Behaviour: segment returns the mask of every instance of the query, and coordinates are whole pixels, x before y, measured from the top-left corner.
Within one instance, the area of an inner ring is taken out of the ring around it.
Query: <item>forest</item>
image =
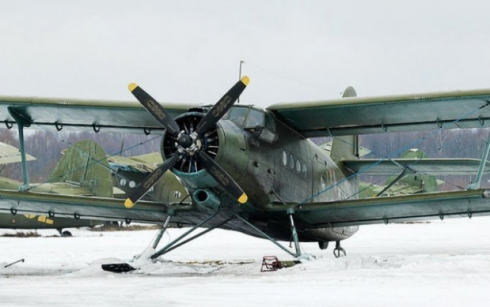
[[[61,151],[68,148],[74,143],[83,139],[93,140],[102,146],[108,155],[115,155],[130,156],[159,151],[161,137],[157,135],[107,133],[79,132],[57,132],[34,130],[26,130],[25,142],[26,152],[34,156],[38,160],[28,162],[28,173],[30,182],[41,183],[46,180],[61,156]],[[372,151],[365,158],[381,159],[386,158],[395,158],[408,149],[417,148],[423,150],[429,158],[481,158],[490,129],[450,129],[443,130],[403,133],[392,133],[360,136],[360,145]],[[464,189],[471,181],[473,176],[446,176],[442,179],[446,183],[439,188],[445,190]],[[0,165],[0,176],[21,180],[21,173],[20,164]],[[18,147],[19,143],[16,129],[0,129],[0,141]],[[363,176],[362,179],[373,183],[383,182],[384,178]],[[327,137],[312,139],[315,143],[319,144],[327,142],[332,139]],[[488,176],[485,176],[482,185],[488,186]]]

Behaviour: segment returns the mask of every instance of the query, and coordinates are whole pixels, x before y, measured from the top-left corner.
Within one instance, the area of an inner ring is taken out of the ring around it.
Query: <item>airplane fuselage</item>
[[[357,193],[357,182],[353,180],[345,180],[345,174],[331,158],[328,152],[298,134],[276,119],[273,115],[261,110],[261,120],[257,126],[247,126],[247,121],[253,112],[259,112],[257,108],[236,106],[231,109],[229,119],[220,120],[216,133],[218,138],[218,148],[214,159],[225,171],[229,173],[248,196],[247,204],[240,205],[204,170],[193,171],[194,166],[181,163],[180,168],[173,171],[198,204],[216,210],[223,207],[229,207],[236,211],[246,212],[251,223],[275,239],[290,240],[291,234],[290,229],[284,226],[284,220],[275,220],[273,215],[265,213],[265,209],[272,203],[333,201],[346,198]],[[336,241],[348,238],[357,231],[358,227],[305,228],[298,223],[299,241],[316,241],[321,242]],[[223,227],[239,231],[252,235],[258,235],[241,224],[232,221]],[[239,110],[243,112],[243,119],[237,120],[231,119],[231,115]],[[222,219],[226,219],[226,214],[222,213]]]

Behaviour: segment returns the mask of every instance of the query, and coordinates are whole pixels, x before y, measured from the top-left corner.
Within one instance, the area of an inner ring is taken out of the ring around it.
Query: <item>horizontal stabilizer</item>
[[[150,173],[163,163],[163,160],[160,152],[156,152],[138,156],[128,157],[116,156],[112,156],[108,157],[109,164],[112,169],[116,171],[119,170],[135,172],[140,173]]]
[[[20,163],[21,161],[21,157],[20,150],[17,148],[13,146],[0,142],[0,164]],[[31,161],[36,160],[36,158],[28,154],[26,154],[26,161]]]

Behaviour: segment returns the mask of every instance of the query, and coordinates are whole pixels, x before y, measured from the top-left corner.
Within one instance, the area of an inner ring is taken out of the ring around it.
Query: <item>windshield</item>
[[[234,106],[223,116],[223,119],[228,119],[234,122],[238,126],[242,128],[251,128],[260,126],[264,127],[264,112],[260,110],[254,109],[250,107]]]

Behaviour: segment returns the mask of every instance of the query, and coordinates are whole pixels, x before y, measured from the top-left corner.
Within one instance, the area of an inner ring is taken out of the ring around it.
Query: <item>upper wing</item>
[[[51,130],[58,129],[69,129],[75,126],[77,131],[90,130],[101,130],[105,132],[136,133],[143,133],[145,128],[147,134],[149,130],[162,131],[165,129],[136,101],[114,101],[55,98],[20,97],[0,96],[0,120],[9,125],[15,122],[13,114],[26,122],[26,126],[30,125],[39,126],[45,129]],[[173,117],[185,112],[190,108],[197,105],[185,104],[162,104],[169,113]]]
[[[335,201],[331,202],[296,204],[273,204],[267,209],[271,214],[275,214],[277,219],[283,219],[288,205],[296,208],[295,221],[306,228],[320,227],[330,227],[385,223],[418,220],[425,220],[449,217],[470,217],[478,215],[490,215],[490,190],[479,189],[475,190],[444,192],[419,194],[397,196]]]
[[[335,100],[291,103],[272,104],[268,109],[284,120],[305,137],[314,137],[369,134],[387,132],[394,132],[437,129],[441,127],[448,128],[472,128],[489,126],[490,110],[490,88],[481,90],[462,91],[407,95],[360,98],[344,98]]]
[[[406,168],[409,170],[409,174],[445,175],[475,175],[480,167],[481,160],[475,159],[435,159],[425,158],[416,160],[412,159],[401,159],[379,160],[374,159],[346,160],[342,161],[346,167],[355,172],[368,175],[391,175],[399,173]],[[490,173],[490,162],[486,162],[485,167],[483,171],[485,174]]]
[[[124,207],[124,199],[117,199],[101,197],[90,197],[67,195],[60,195],[45,193],[23,192],[8,190],[0,190],[0,213],[21,214],[41,214],[56,217],[76,218],[113,221],[128,221],[148,223],[162,223],[169,213],[169,209],[173,209],[176,215],[172,218],[172,222],[179,223],[189,223],[185,216],[196,210],[190,202],[179,203],[169,203],[165,204],[156,202],[144,201],[139,201],[137,205],[130,209]]]

